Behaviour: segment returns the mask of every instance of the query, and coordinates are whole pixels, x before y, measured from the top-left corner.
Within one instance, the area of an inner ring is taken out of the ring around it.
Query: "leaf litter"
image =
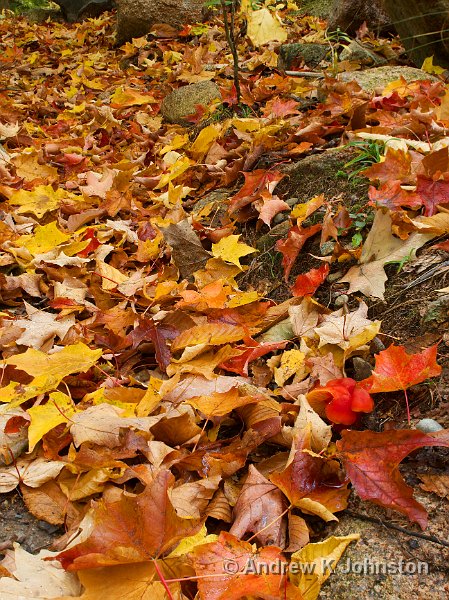
[[[5,493],[20,486],[29,510],[41,520],[64,525],[66,532],[50,550],[33,557],[16,544],[0,563],[2,597],[65,598],[186,598],[197,592],[202,600],[253,597],[315,600],[330,572],[322,567],[326,560],[337,560],[360,535],[326,536],[318,522],[333,522],[347,508],[351,485],[361,498],[402,513],[425,529],[428,515],[400,474],[397,466],[412,452],[425,446],[449,446],[447,430],[428,435],[401,425],[381,431],[367,430],[365,416],[390,394],[403,393],[402,410],[410,417],[407,389],[441,374],[435,343],[409,351],[382,337],[382,321],[369,318],[367,302],[384,297],[391,262],[403,268],[429,240],[449,234],[449,140],[444,137],[446,85],[436,80],[391,84],[377,97],[366,95],[355,83],[340,83],[328,63],[325,81],[295,78],[276,69],[280,41],[294,36],[327,44],[325,21],[293,15],[293,4],[279,11],[243,9],[237,24],[248,22],[248,36],[239,39],[242,96],[247,113],[237,106],[223,27],[219,17],[204,26],[186,26],[175,39],[161,32],[114,49],[113,20],[109,14],[71,26],[51,22],[32,26],[22,18],[2,18],[0,115],[1,279],[3,305],[0,328],[2,352],[0,492]],[[344,136],[350,139],[377,137],[386,146],[380,160],[362,173],[372,182],[366,203],[375,216],[371,226],[341,207],[341,200],[319,196],[293,207],[273,192],[284,176],[281,166]],[[247,230],[267,231],[281,214],[289,226],[276,244],[290,296],[277,303],[255,286],[238,285],[260,259]],[[164,96],[181,85],[213,79],[220,87],[223,104],[198,109],[190,128],[165,123],[158,113]],[[349,299],[335,310],[317,299],[337,270],[343,270],[337,283]],[[276,565],[291,561],[315,566],[298,574],[275,570],[247,572],[247,564]],[[291,277],[313,243],[318,266]],[[356,356],[371,364],[370,377],[350,378]],[[424,488],[445,495],[444,478],[421,477]],[[206,198],[216,189],[229,190],[220,206]],[[13,437],[26,432],[28,444],[11,445]],[[350,233],[360,232],[362,243],[354,246]],[[261,169],[260,157],[275,164]]]

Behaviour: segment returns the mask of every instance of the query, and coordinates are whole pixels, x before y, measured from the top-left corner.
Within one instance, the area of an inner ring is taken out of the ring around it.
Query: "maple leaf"
[[[173,475],[169,471],[163,470],[157,473],[142,493],[134,496],[121,493],[117,500],[100,500],[85,518],[88,534],[87,538],[57,555],[56,558],[66,570],[72,571],[110,565],[144,562],[162,555],[184,538],[197,532],[202,524],[199,520],[179,518],[168,497],[168,493],[175,480]],[[83,528],[83,521],[79,527]]]
[[[236,195],[231,198],[228,208],[230,215],[259,198],[264,190],[272,194],[277,184],[285,175],[276,171],[258,169],[251,172],[244,172],[245,183]]]
[[[312,269],[306,273],[302,274],[297,277],[293,286],[292,287],[292,291],[293,295],[299,297],[309,295],[313,295],[317,289],[325,280],[330,270],[329,263],[324,263],[318,268]]]
[[[229,533],[221,532],[217,540],[211,543],[201,545],[194,548],[191,554],[195,571],[198,577],[198,589],[201,600],[239,600],[245,597],[256,597],[265,600],[302,600],[302,595],[285,577],[274,565],[286,560],[277,546],[271,546],[257,549],[248,542],[241,541]],[[248,565],[254,565],[254,570],[248,573]]]
[[[382,186],[377,189],[371,185],[368,192],[371,205],[378,206],[384,206],[392,210],[398,210],[402,207],[414,208],[418,208],[423,205],[421,197],[417,193],[406,190],[401,187],[401,182],[396,180],[385,182]]]
[[[229,533],[241,539],[247,531],[254,533],[259,542],[263,545],[276,545],[281,547],[285,546],[285,523],[281,517],[285,510],[285,501],[282,493],[276,486],[268,481],[254,466],[250,464],[248,474],[234,508],[235,519]]]
[[[36,186],[32,191],[22,190],[16,191],[8,198],[8,203],[19,208],[16,209],[19,214],[23,214],[30,213],[39,218],[43,217],[47,212],[51,212],[57,209],[63,201],[70,201],[79,202],[80,197],[60,188],[55,191],[51,185],[43,186]]]
[[[277,97],[267,103],[263,111],[263,117],[269,117],[273,116],[282,118],[288,115],[298,114],[298,101],[292,99],[288,100],[284,100],[278,97]]]
[[[342,434],[342,439],[337,442],[338,457],[342,460],[346,472],[358,494],[362,500],[369,500],[381,506],[395,510],[402,513],[425,529],[427,522],[427,513],[424,507],[413,498],[413,491],[405,482],[399,471],[399,463],[409,454],[416,449],[428,446],[449,446],[449,431],[445,430],[431,434],[410,430],[393,430],[379,433],[368,431],[352,431],[344,430]]]
[[[17,319],[14,324],[24,330],[20,337],[16,341],[17,344],[23,345],[39,349],[46,342],[53,339],[56,335],[62,341],[69,331],[75,324],[75,317],[72,315],[59,319],[57,315],[39,310],[25,302],[25,308],[28,314],[28,319]]]
[[[404,182],[409,181],[411,169],[411,161],[412,159],[410,153],[403,150],[387,147],[386,155],[382,161],[374,164],[360,173],[371,180],[377,180],[382,184],[395,180]]]
[[[449,181],[443,180],[434,180],[418,175],[417,180],[416,193],[420,198],[425,208],[424,212],[425,216],[433,216],[437,211],[437,206],[441,204],[445,204],[449,203]]]
[[[442,369],[436,362],[438,345],[431,346],[420,353],[412,354],[408,354],[403,346],[396,346],[393,344],[375,356],[375,367],[370,377],[359,383],[371,393],[388,392],[403,390],[406,398],[408,420],[410,421],[410,417],[408,401],[406,392],[407,388],[439,375]]]
[[[284,269],[285,281],[287,281],[294,263],[298,255],[308,238],[314,235],[321,230],[322,226],[321,224],[316,224],[306,228],[296,225],[290,228],[286,239],[276,241],[276,249],[283,254],[282,264]]]
[[[230,235],[222,239],[217,244],[212,244],[212,253],[215,258],[220,258],[226,262],[233,264],[242,270],[242,266],[239,260],[240,258],[258,251],[257,250],[239,241],[240,235]]]
[[[264,44],[274,41],[285,42],[287,38],[287,32],[282,26],[279,18],[275,12],[274,14],[267,8],[265,7],[259,10],[255,10],[249,9],[247,15],[247,34],[254,46],[258,47]]]
[[[210,418],[214,416],[223,416],[231,412],[235,409],[242,406],[253,403],[258,402],[261,398],[250,396],[240,396],[238,388],[231,388],[231,390],[222,393],[216,392],[210,395],[190,398],[187,402],[201,412],[207,417]]]

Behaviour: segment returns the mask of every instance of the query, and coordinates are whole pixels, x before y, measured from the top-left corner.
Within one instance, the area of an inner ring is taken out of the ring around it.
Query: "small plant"
[[[362,230],[369,225],[371,225],[374,219],[374,212],[369,210],[364,211],[360,211],[354,212],[349,213],[350,218],[353,219],[352,228],[356,230],[351,239],[351,244],[354,249],[360,246],[363,240]]]
[[[380,162],[382,156],[384,151],[384,144],[376,141],[359,140],[348,143],[346,147],[355,147],[359,151],[358,155],[349,161],[343,166],[343,170],[338,171],[337,175],[341,177],[346,177],[350,181],[358,180],[360,173],[373,164]]]

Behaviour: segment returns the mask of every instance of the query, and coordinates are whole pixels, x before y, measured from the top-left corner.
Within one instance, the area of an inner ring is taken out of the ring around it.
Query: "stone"
[[[183,25],[202,21],[206,12],[204,0],[116,0],[117,10],[117,43],[122,44],[134,38],[140,37],[149,33],[153,25],[157,23],[161,23],[169,25],[177,29],[182,29]]]
[[[161,114],[166,121],[183,125],[189,125],[193,124],[186,119],[189,115],[195,114],[198,104],[207,107],[215,100],[222,100],[219,88],[212,80],[187,85],[177,89],[167,95],[164,99],[161,105]]]
[[[423,418],[416,424],[416,428],[424,433],[434,433],[443,429],[443,428],[438,422],[433,419],[429,418]]]
[[[315,69],[326,56],[329,51],[329,46],[327,45],[315,43],[290,43],[288,44],[282,44],[279,49],[278,68],[283,71],[288,70],[297,70],[305,66],[311,69]]]
[[[371,376],[373,369],[372,365],[362,358],[360,357],[353,357],[354,379],[357,381],[361,381]]]
[[[358,42],[354,40],[340,52],[340,60],[354,61],[362,65],[372,65],[379,66],[384,64],[387,62],[385,58],[376,54]]]
[[[323,19],[327,19],[330,15],[332,10],[333,0],[303,0],[300,5],[300,13],[318,17]]]
[[[354,34],[361,25],[365,22],[370,30],[375,32],[390,29],[390,20],[387,14],[382,7],[380,2],[373,0],[334,0],[328,20],[328,27],[330,32],[335,31],[339,29],[349,34]]]
[[[83,17],[91,17],[98,16],[100,13],[113,8],[113,4],[112,0],[53,0],[60,7],[63,17],[69,22],[74,22]]]
[[[444,294],[437,299],[431,302],[425,307],[421,322],[422,331],[434,331],[442,328],[442,326],[447,325],[449,318],[449,294]]]
[[[365,92],[372,93],[377,91],[380,93],[390,83],[403,77],[408,83],[417,80],[426,80],[439,81],[436,77],[420,69],[406,66],[389,66],[376,67],[360,71],[344,72],[339,75],[339,79],[344,82],[356,81]]]

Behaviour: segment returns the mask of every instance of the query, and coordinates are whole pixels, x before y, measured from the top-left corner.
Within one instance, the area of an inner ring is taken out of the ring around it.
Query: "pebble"
[[[427,418],[425,418],[421,420],[416,424],[416,428],[425,433],[433,433],[439,431],[441,431],[443,428],[440,424],[433,419]]]
[[[346,305],[349,300],[349,299],[348,295],[344,294],[341,294],[336,298],[334,303],[335,307],[339,308],[345,305]]]

